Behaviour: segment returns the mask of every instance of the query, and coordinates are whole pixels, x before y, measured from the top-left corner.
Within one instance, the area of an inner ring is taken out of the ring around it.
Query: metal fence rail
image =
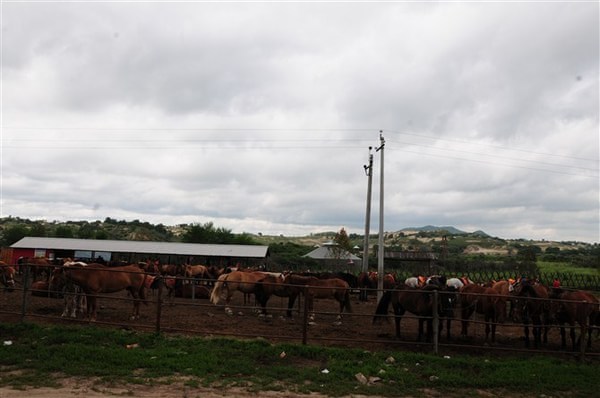
[[[518,337],[514,337],[515,331],[522,333],[523,324],[509,320],[496,323],[498,330],[513,336],[493,345],[484,344],[481,339],[484,334],[485,322],[477,315],[470,319],[471,337],[467,340],[461,339],[456,330],[461,321],[459,310],[455,309],[451,341],[446,339],[445,332],[439,332],[438,325],[446,322],[435,310],[430,318],[434,325],[431,341],[415,341],[416,323],[420,318],[407,312],[402,319],[404,327],[401,340],[394,337],[393,321],[378,328],[371,326],[375,311],[362,310],[366,304],[359,302],[355,289],[352,298],[359,310],[342,316],[342,326],[330,321],[338,316],[338,311],[324,310],[322,306],[315,309],[316,323],[311,325],[306,298],[300,296],[294,309],[294,316],[291,320],[283,316],[287,308],[285,298],[272,297],[267,308],[271,316],[258,317],[252,304],[231,303],[232,315],[227,315],[223,306],[216,306],[203,299],[169,299],[165,285],[160,282],[148,297],[143,319],[135,321],[128,318],[128,310],[134,299],[122,293],[96,295],[103,302],[102,315],[95,325],[161,333],[179,333],[208,336],[227,336],[243,338],[264,338],[274,341],[290,341],[305,344],[330,344],[356,347],[380,345],[386,349],[391,347],[440,353],[489,351],[559,355],[573,355],[600,358],[598,331],[594,331],[593,337],[596,341],[591,350],[585,350],[583,343],[581,351],[562,350],[557,343],[538,349],[525,349]],[[32,290],[28,269],[23,267],[14,292],[0,291],[0,322],[28,322],[74,324],[89,324],[85,319],[61,318],[59,309],[62,301],[54,297],[63,293]],[[446,293],[434,291],[433,295],[436,309]],[[199,279],[188,279],[180,277],[187,283],[209,283],[210,281]],[[366,292],[372,300],[376,295],[376,289]],[[557,304],[557,300],[546,300],[548,305]],[[186,315],[186,319],[177,318],[183,311]],[[394,315],[389,313],[387,319],[394,321]],[[558,325],[550,325],[555,334]],[[286,328],[277,328],[283,324]],[[223,327],[233,325],[238,327]]]

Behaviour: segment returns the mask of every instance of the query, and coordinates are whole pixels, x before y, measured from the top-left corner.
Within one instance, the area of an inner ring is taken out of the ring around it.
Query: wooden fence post
[[[434,290],[433,299],[433,304],[432,308],[433,316],[432,326],[433,330],[433,344],[434,354],[438,355],[439,349],[439,295],[438,290]]]
[[[30,265],[27,263],[24,267],[23,278],[23,292],[22,296],[21,317],[21,322],[24,322],[26,312],[27,302],[27,292],[29,288]],[[19,265],[23,267],[24,264]]]
[[[156,308],[156,325],[155,330],[157,334],[160,334],[161,326],[162,301],[162,299],[163,285],[164,285],[162,277],[158,277],[160,278],[158,285],[158,290]]]
[[[302,344],[305,345],[307,344],[307,339],[308,319],[308,301],[304,295],[303,299],[304,303],[303,307],[304,309],[303,314],[302,335]]]

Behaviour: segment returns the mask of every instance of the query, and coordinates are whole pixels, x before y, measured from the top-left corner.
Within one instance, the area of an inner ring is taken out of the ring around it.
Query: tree
[[[236,238],[230,230],[220,227],[216,229],[212,222],[208,222],[202,225],[198,224],[192,224],[182,237],[182,241],[186,243],[204,243],[223,244],[234,243],[236,242]]]
[[[335,243],[341,248],[345,250],[350,251],[352,247],[349,237],[345,229],[342,227],[339,232],[335,235],[334,240]]]
[[[3,235],[2,242],[2,246],[9,246],[17,242],[28,235],[29,231],[26,227],[20,224],[17,224],[6,229]]]
[[[345,253],[350,252],[352,247],[351,243],[346,230],[342,227],[338,233],[337,232],[333,240],[335,244],[331,249],[333,257],[336,259],[340,259],[344,257]]]
[[[47,231],[45,225],[41,223],[36,223],[32,225],[30,229],[29,236],[40,237],[46,237],[47,233]]]
[[[70,227],[66,226],[58,226],[55,231],[55,236],[59,238],[73,238],[73,231]]]

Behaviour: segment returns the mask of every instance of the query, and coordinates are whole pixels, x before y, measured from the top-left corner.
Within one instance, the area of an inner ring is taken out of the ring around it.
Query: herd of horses
[[[163,286],[167,289],[168,297],[192,297],[209,299],[213,305],[222,305],[230,315],[229,305],[235,292],[242,292],[245,298],[252,294],[261,315],[267,315],[267,303],[272,296],[288,298],[286,316],[292,317],[294,306],[300,296],[304,297],[307,308],[313,320],[315,299],[331,299],[339,302],[339,315],[352,312],[351,293],[358,289],[374,295],[377,291],[377,272],[362,273],[357,276],[347,273],[303,273],[289,272],[279,273],[237,268],[220,268],[201,265],[162,265],[152,261],[115,266],[99,263],[85,263],[66,259],[58,266],[53,266],[48,260],[39,259],[34,262],[30,259],[27,266],[44,268],[47,276],[36,280],[36,276],[45,274],[37,270],[33,273],[32,294],[59,294],[66,301],[63,316],[76,317],[80,314],[93,322],[97,317],[97,295],[127,290],[133,299],[132,319],[139,319],[141,303],[147,304],[147,290]],[[470,321],[474,313],[481,314],[485,325],[485,343],[494,344],[496,339],[496,326],[508,320],[522,322],[526,348],[531,346],[530,329],[535,349],[547,343],[548,330],[553,325],[559,325],[562,347],[567,348],[566,328],[568,327],[572,350],[580,348],[587,335],[587,348],[591,347],[592,331],[600,329],[600,302],[597,297],[586,291],[563,289],[557,284],[549,287],[537,281],[524,278],[476,283],[466,278],[448,278],[439,275],[412,277],[400,282],[392,273],[383,277],[384,287],[373,317],[373,325],[389,319],[388,307],[392,306],[396,337],[401,339],[401,320],[408,311],[418,318],[418,340],[432,341],[434,319],[438,319],[439,333],[446,327],[446,339],[451,340],[451,323],[455,318],[461,321],[461,338],[467,338]],[[0,262],[0,281],[7,291],[15,290],[16,268]]]

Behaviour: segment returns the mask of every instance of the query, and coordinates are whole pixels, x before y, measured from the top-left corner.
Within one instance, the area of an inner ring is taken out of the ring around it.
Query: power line
[[[391,130],[386,130],[399,134],[408,135],[417,137],[430,139],[438,141],[455,142],[465,144],[483,146],[498,149],[506,150],[515,151],[540,155],[559,157],[569,158],[573,159],[591,161],[599,161],[600,159],[596,158],[591,158],[575,157],[567,155],[563,155],[551,153],[539,152],[523,149],[487,144],[478,143],[472,142],[466,140],[452,139],[448,139],[420,134],[397,131]]]

